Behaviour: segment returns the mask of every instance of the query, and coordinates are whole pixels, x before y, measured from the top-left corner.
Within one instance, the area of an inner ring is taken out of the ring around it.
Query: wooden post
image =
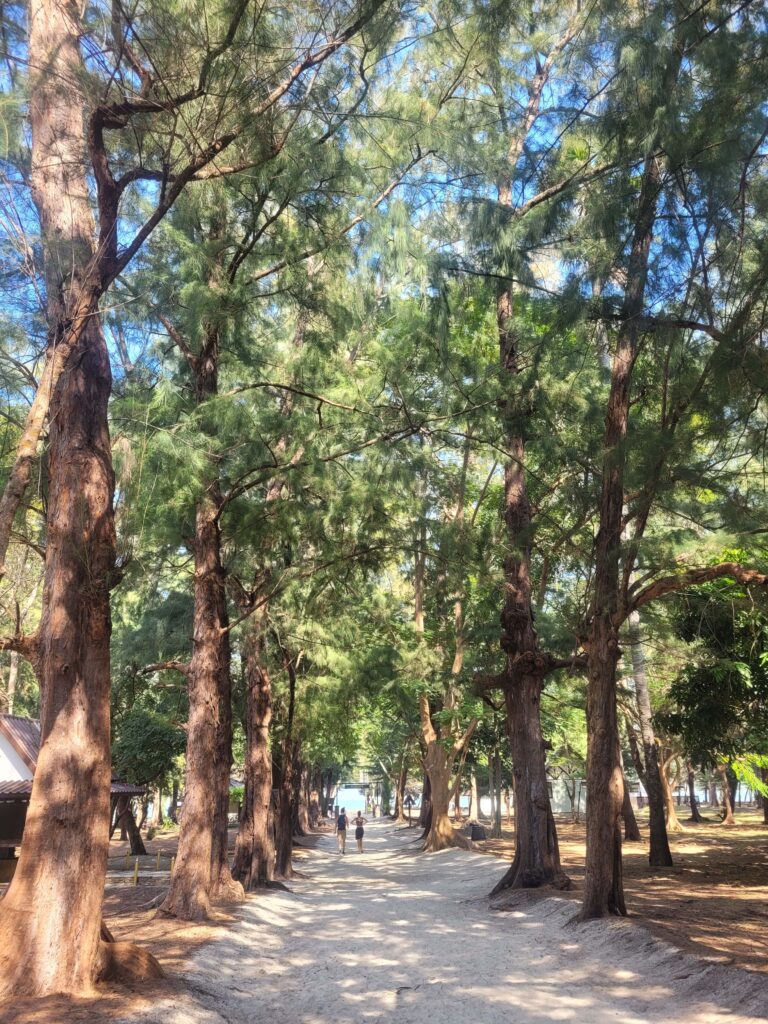
[[[175,865],[175,860],[176,860],[175,856],[172,856],[171,859],[170,864],[170,868],[169,872],[172,878],[173,874]]]
[[[135,861],[134,870],[133,881],[133,885],[136,886],[138,885],[139,863],[139,858],[137,857]]]
[[[160,865],[161,855],[160,851],[158,851],[156,861],[156,867],[159,872],[160,869]]]

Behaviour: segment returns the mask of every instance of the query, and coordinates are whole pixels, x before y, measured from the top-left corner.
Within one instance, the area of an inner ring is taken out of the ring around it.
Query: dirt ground
[[[681,949],[715,962],[768,973],[768,829],[755,811],[739,814],[737,826],[727,829],[714,820],[698,826],[686,823],[685,831],[669,835],[676,867],[661,872],[647,867],[647,843],[625,843],[625,886],[629,913],[656,935]],[[109,882],[105,900],[105,919],[117,940],[130,940],[150,950],[160,960],[168,979],[136,991],[113,986],[98,1000],[73,1001],[53,999],[0,1006],[2,1024],[108,1024],[178,993],[180,999],[186,990],[180,976],[188,962],[210,942],[224,941],[234,919],[232,912],[220,907],[214,920],[204,925],[190,925],[156,915],[151,903],[166,890],[168,869],[176,847],[176,831],[166,830],[147,843],[148,857],[140,859],[138,886]],[[562,895],[577,901],[582,887],[585,844],[584,825],[562,820],[557,822],[563,863],[574,882],[574,891]],[[513,851],[514,831],[505,827],[503,838],[474,844],[477,851],[509,859]],[[127,843],[111,842],[109,872],[132,876],[135,858],[126,859]],[[299,871],[320,836],[302,838],[296,852]],[[639,814],[640,829],[647,835],[647,820]],[[157,871],[159,852],[161,877],[152,878],[149,873]]]
[[[179,978],[182,969],[192,956],[211,940],[223,938],[235,919],[230,908],[219,906],[212,921],[200,924],[187,923],[157,915],[154,904],[167,890],[171,858],[176,855],[178,828],[170,825],[151,840],[144,839],[148,856],[139,858],[138,885],[133,886],[132,879],[136,858],[129,856],[129,843],[115,839],[110,842],[107,885],[104,904],[104,919],[116,941],[130,941],[150,951],[159,961],[166,975],[164,980],[133,989],[118,985],[105,986],[98,999],[69,1000],[56,997],[42,1000],[15,1000],[9,1004],[0,1002],[0,1023],[5,1024],[111,1024],[129,1011],[138,1012],[158,999],[167,997],[177,991],[180,997],[187,987]],[[317,841],[317,835],[300,839],[295,849],[295,862],[300,871],[302,860]],[[230,850],[234,847],[236,829],[230,829]],[[158,853],[162,877],[152,877],[158,870]],[[126,881],[113,881],[118,874],[125,875]],[[0,886],[1,897],[8,886]]]
[[[625,891],[629,914],[640,920],[652,933],[684,950],[719,963],[731,963],[750,970],[768,972],[768,826],[762,824],[762,812],[745,811],[737,815],[738,825],[726,828],[713,818],[701,825],[684,822],[685,830],[669,836],[675,866],[667,870],[649,868],[647,842],[624,844]],[[574,891],[562,894],[578,901],[584,878],[585,826],[564,819],[557,822],[561,859],[574,884]],[[505,829],[503,839],[476,843],[476,848],[510,859],[514,842],[514,831]],[[637,818],[644,837],[648,835],[647,816],[640,811]]]

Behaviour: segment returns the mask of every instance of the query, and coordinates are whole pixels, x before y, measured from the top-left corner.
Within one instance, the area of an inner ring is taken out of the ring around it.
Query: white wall
[[[6,781],[27,780],[32,779],[32,773],[10,744],[6,736],[0,735],[0,780]]]

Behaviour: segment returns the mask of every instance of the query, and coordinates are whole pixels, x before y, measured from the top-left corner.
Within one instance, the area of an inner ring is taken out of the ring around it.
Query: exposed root
[[[126,942],[102,941],[100,948],[100,960],[97,976],[98,981],[115,981],[128,984],[162,979],[165,975],[157,959],[146,950],[132,943]]]

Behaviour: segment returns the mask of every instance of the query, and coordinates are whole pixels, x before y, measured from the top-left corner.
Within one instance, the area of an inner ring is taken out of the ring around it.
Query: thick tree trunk
[[[29,10],[30,113],[32,124],[32,188],[41,223],[45,271],[49,345],[47,368],[67,335],[78,338],[69,370],[52,389],[52,376],[42,382],[34,403],[46,406],[50,397],[49,480],[44,595],[35,667],[41,680],[41,742],[19,863],[0,910],[0,995],[88,994],[113,961],[101,939],[101,916],[110,827],[110,583],[114,568],[113,475],[107,413],[111,384],[109,359],[98,313],[99,283],[90,279],[94,232],[85,167],[84,103],[77,84],[83,80],[78,9],[59,0],[32,0]],[[25,480],[15,498],[10,483],[3,495],[3,520],[10,532],[13,516],[5,517],[6,497],[19,504]],[[22,460],[29,471],[36,448],[36,437]],[[70,322],[75,306],[85,314]],[[42,429],[44,411],[34,429]]]
[[[658,748],[652,722],[652,713],[647,676],[640,632],[640,617],[638,611],[629,616],[629,634],[635,693],[643,747],[644,771],[644,783],[648,797],[650,842],[649,863],[652,867],[669,867],[674,864],[669,846],[666,826],[664,793],[660,776]]]
[[[221,610],[224,606],[224,576],[220,556],[220,534],[218,522],[218,503],[209,495],[197,507],[194,546],[195,573],[194,582],[193,653],[188,672],[189,713],[187,729],[187,750],[184,807],[179,836],[177,860],[168,895],[161,909],[165,913],[186,920],[200,920],[209,917],[214,846],[214,825],[221,760],[219,753],[220,686],[222,673],[229,670],[221,661],[228,652],[228,645],[222,645]]]
[[[458,831],[454,830],[448,813],[452,784],[451,776],[456,759],[469,741],[477,723],[473,721],[461,741],[455,741],[450,749],[445,745],[449,735],[439,736],[432,723],[429,702],[426,693],[421,693],[419,703],[423,740],[425,748],[424,765],[429,782],[431,801],[429,825],[423,847],[425,851],[434,852],[450,846],[468,847],[469,843]]]
[[[571,882],[561,866],[556,828],[549,798],[545,759],[545,745],[541,730],[539,707],[542,679],[537,675],[520,676],[514,687],[505,691],[510,746],[512,751],[515,812],[515,853],[509,869],[493,889],[492,895],[506,888],[537,888],[547,884],[561,890],[570,888]]]
[[[292,744],[287,744],[281,751],[276,773],[277,789],[277,800],[275,830],[276,858],[275,863],[275,878],[290,879],[294,874],[292,866],[294,803],[293,753]]]
[[[542,656],[534,624],[531,572],[531,544],[532,514],[525,473],[526,443],[525,418],[509,399],[504,401],[502,408],[506,447],[511,457],[505,465],[504,514],[509,550],[505,563],[505,589],[501,620],[501,645],[506,657],[504,688],[508,735],[513,765],[515,812],[515,853],[510,868],[493,890],[551,885],[559,889],[570,888],[570,880],[561,868],[555,823],[550,804],[545,755],[545,744],[541,729],[540,702],[546,671],[546,659]],[[513,297],[510,287],[498,293],[496,313],[501,367],[512,379],[519,374],[517,344],[513,315]],[[511,201],[511,192],[508,188],[502,195],[502,200]]]
[[[272,762],[269,747],[269,733],[272,717],[272,700],[271,681],[264,662],[264,638],[259,622],[253,622],[244,643],[246,664],[246,727],[245,792],[242,817],[236,842],[232,875],[248,890],[267,885],[273,880],[275,871],[275,848],[271,818],[272,782]]]

